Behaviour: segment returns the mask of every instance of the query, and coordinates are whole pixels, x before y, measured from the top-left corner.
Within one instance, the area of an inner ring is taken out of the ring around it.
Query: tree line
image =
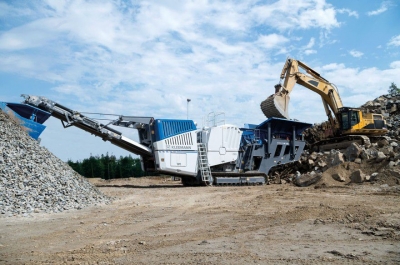
[[[96,156],[91,156],[81,161],[74,162],[70,160],[66,161],[69,165],[73,169],[81,175],[88,178],[94,178],[111,179],[118,178],[139,177],[144,176],[145,172],[141,168],[141,163],[139,158],[132,158],[130,155],[128,156],[117,158],[113,155],[109,155],[108,152],[106,155]]]

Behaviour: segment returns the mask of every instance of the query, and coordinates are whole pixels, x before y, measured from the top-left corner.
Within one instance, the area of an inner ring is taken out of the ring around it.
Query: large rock
[[[310,186],[311,185],[319,181],[322,177],[322,173],[318,173],[313,172],[305,174],[304,174],[300,176],[295,179],[295,185],[302,187]]]
[[[386,160],[387,157],[386,156],[383,152],[379,152],[378,151],[377,156],[375,161],[378,163],[383,161]]]
[[[373,181],[378,180],[379,173],[377,172],[375,172],[371,174],[371,176],[368,181]]]
[[[360,155],[362,151],[362,149],[357,143],[353,143],[345,150],[344,155],[346,157],[347,161],[354,162],[354,160],[358,158]]]
[[[333,179],[340,182],[345,182],[346,179],[345,178],[341,173],[334,173],[332,176]]]
[[[397,105],[392,105],[389,112],[392,113],[396,112],[397,110]]]
[[[393,147],[389,145],[385,146],[381,148],[380,149],[381,152],[387,156],[394,156],[393,149]]]
[[[367,150],[363,150],[360,155],[361,158],[365,160],[372,158],[376,158],[378,154],[379,151],[374,147],[370,147],[372,148],[368,148]]]
[[[313,152],[310,156],[310,157],[312,160],[316,160],[318,156],[319,155],[315,152]]]
[[[380,148],[384,147],[385,146],[389,145],[389,142],[385,139],[381,139],[383,140],[378,141],[378,143],[377,143]]]
[[[331,152],[329,156],[327,157],[327,161],[328,167],[332,167],[343,163],[345,162],[343,155],[340,151],[335,150],[331,150]]]
[[[362,150],[361,155],[360,153],[360,158],[364,160],[368,160],[370,157],[370,153],[366,150]]]
[[[365,181],[366,176],[360,169],[355,171],[350,175],[350,179],[352,183],[361,183]]]
[[[318,166],[323,170],[325,170],[327,166],[326,162],[321,160],[317,162]]]

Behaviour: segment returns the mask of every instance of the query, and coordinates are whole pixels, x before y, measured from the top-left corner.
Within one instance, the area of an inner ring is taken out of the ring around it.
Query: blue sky
[[[0,1],[0,101],[19,102],[22,94],[45,96],[74,110],[162,118],[186,119],[188,98],[192,99],[189,105],[189,118],[194,120],[201,126],[206,115],[211,112],[225,112],[225,122],[241,126],[245,123],[261,123],[265,118],[260,109],[260,102],[273,93],[285,60],[290,57],[303,61],[338,87],[344,105],[355,107],[386,93],[392,81],[400,86],[400,1],[288,0],[268,1],[105,1]],[[52,118],[46,123],[48,127],[42,135],[42,144],[62,159],[76,160],[108,152],[117,156],[129,153],[75,128],[63,129],[60,122]],[[313,124],[327,119],[319,96],[297,85],[291,94],[290,117]],[[136,131],[122,130],[126,136],[136,139]]]

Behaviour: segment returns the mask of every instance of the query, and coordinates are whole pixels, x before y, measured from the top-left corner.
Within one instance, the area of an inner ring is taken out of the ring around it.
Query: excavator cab
[[[386,125],[385,121],[382,114],[370,113],[364,113],[360,110],[362,109],[354,108],[343,107],[338,109],[339,124],[340,128],[340,133],[345,135],[350,134],[375,135],[381,135],[387,132]]]
[[[360,112],[362,112],[358,109],[350,108],[340,108],[339,111],[340,123],[340,127],[341,131],[346,131],[351,129],[360,122]]]

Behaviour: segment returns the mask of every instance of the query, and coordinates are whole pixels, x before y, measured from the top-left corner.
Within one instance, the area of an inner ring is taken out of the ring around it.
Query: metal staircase
[[[200,171],[202,181],[207,184],[210,185],[212,184],[212,177],[210,168],[208,162],[207,153],[207,149],[204,143],[198,143],[198,167]]]

